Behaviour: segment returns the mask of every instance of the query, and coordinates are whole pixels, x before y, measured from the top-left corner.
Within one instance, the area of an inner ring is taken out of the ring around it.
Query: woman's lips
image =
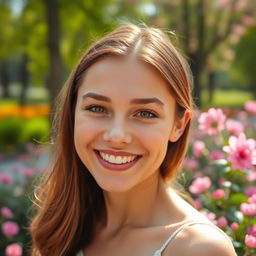
[[[130,168],[137,163],[137,161],[143,156],[139,155],[131,154],[124,152],[116,152],[105,150],[100,151],[98,150],[93,151],[95,152],[97,159],[98,159],[102,166],[110,170],[117,171],[121,171],[126,170]]]

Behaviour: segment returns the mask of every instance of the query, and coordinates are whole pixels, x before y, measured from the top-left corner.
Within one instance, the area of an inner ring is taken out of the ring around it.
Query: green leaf
[[[245,175],[245,173],[239,170],[232,170],[226,171],[229,169],[226,169],[226,170],[223,174],[224,177],[230,179],[234,177],[236,177],[243,178]]]
[[[239,205],[244,202],[247,202],[248,198],[247,196],[241,193],[234,193],[236,194],[232,194],[230,197],[230,203],[234,205]]]

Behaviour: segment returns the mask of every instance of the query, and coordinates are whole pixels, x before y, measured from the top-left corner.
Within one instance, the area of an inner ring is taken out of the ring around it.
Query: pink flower
[[[245,16],[241,18],[242,23],[247,26],[251,26],[255,24],[255,21],[253,17],[251,16]]]
[[[248,229],[248,232],[245,237],[245,243],[248,247],[252,248],[256,248],[256,225],[252,225],[254,226],[250,226]]]
[[[248,118],[248,113],[246,111],[243,110],[239,111],[236,115],[236,116],[242,123],[246,123]]]
[[[4,185],[5,184],[9,185],[13,183],[13,179],[11,175],[7,173],[0,173],[0,183],[1,181]]]
[[[19,230],[19,225],[18,227],[17,223],[11,221],[7,221],[2,224],[2,230],[3,234],[7,237],[12,237],[18,234]]]
[[[236,230],[239,228],[239,224],[237,222],[233,222],[232,224],[231,222],[231,229],[235,231]]]
[[[195,141],[193,145],[193,152],[194,156],[198,158],[202,156],[204,151],[205,151],[205,143],[201,141]]]
[[[215,199],[220,199],[224,197],[225,195],[225,191],[222,189],[218,189],[212,192],[212,197]]]
[[[240,210],[244,215],[248,216],[252,216],[256,215],[256,203],[242,203],[240,206]]]
[[[256,204],[256,194],[253,194],[253,195],[249,197],[248,201],[250,204],[254,204],[252,203]]]
[[[247,231],[248,234],[251,235],[256,236],[256,225],[253,225],[249,227]]]
[[[230,4],[230,0],[219,0],[220,5],[225,6]]]
[[[24,176],[26,177],[30,177],[34,175],[36,173],[34,169],[30,168],[24,168],[23,171]]]
[[[8,245],[5,250],[5,252],[6,256],[21,256],[22,254],[22,248],[19,244],[15,243]]]
[[[186,158],[184,162],[184,167],[189,170],[196,170],[199,166],[199,164],[197,160],[189,158]]]
[[[217,226],[221,228],[222,228],[226,227],[228,223],[226,217],[225,216],[221,216],[217,221]]]
[[[248,1],[246,0],[240,0],[236,2],[236,9],[240,11],[246,9],[248,6],[249,8]]]
[[[235,24],[233,25],[232,26],[232,32],[237,35],[241,37],[246,31],[246,29],[244,25],[239,24]]]
[[[254,186],[250,186],[246,188],[245,192],[248,197],[252,196],[252,195],[256,194],[256,187]]]
[[[230,161],[232,165],[232,168],[235,169],[243,170],[247,168],[252,169],[254,164],[256,164],[256,144],[254,140],[252,139],[246,139],[246,137],[244,133],[240,133],[239,137],[230,136],[229,141],[229,146],[224,146],[222,150],[228,153],[228,161]]]
[[[254,236],[246,234],[245,239],[245,243],[248,247],[252,248],[256,248],[256,236]]]
[[[208,189],[209,189],[211,185],[211,181],[209,177],[207,176],[203,176],[205,177],[199,177],[195,179],[189,187],[189,191],[194,194],[200,194],[204,192]]]
[[[256,101],[247,101],[244,105],[245,110],[250,113],[254,115],[256,115]]]
[[[216,224],[217,222],[215,218],[216,218],[216,217],[215,213],[211,212],[207,212],[203,210],[199,212],[201,213],[209,220],[213,223]]]
[[[213,150],[210,154],[210,156],[212,160],[217,160],[225,158],[224,157],[224,155],[222,151],[218,150]]]
[[[254,171],[249,171],[251,172],[247,173],[246,178],[248,181],[252,182],[256,181],[256,172]]]
[[[226,118],[226,117],[221,109],[210,108],[207,112],[202,113],[199,117],[198,122],[199,120],[199,129],[202,130],[209,135],[213,135],[216,134],[221,131],[224,130],[224,125]]]
[[[241,122],[235,120],[229,119],[226,122],[226,127],[228,131],[232,134],[237,136],[244,131],[244,128]]]
[[[2,206],[1,211],[2,216],[9,219],[9,218],[13,218],[13,214],[11,210],[7,207],[3,207]]]

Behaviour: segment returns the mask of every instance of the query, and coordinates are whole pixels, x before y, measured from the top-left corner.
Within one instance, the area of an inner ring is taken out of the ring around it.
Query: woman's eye
[[[106,111],[107,110],[103,107],[98,105],[92,105],[94,106],[89,106],[85,108],[85,110],[95,113],[105,113]]]
[[[145,110],[141,111],[140,111],[135,115],[141,118],[146,119],[157,118],[158,116],[157,114],[151,111]]]

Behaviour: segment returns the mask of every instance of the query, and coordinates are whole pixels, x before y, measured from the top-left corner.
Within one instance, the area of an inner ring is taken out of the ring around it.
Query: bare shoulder
[[[173,255],[172,252],[177,251],[177,255],[184,256],[217,256],[215,255],[222,256],[237,256],[231,242],[222,232],[213,226],[200,224],[196,224],[185,228],[175,239],[177,242],[172,244],[175,245],[174,251],[170,249],[167,255]]]

